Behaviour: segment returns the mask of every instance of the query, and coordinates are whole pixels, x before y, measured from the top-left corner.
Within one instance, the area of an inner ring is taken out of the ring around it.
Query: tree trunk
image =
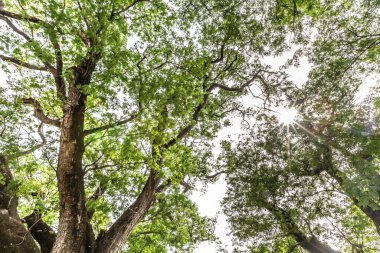
[[[64,252],[77,253],[82,253],[86,252],[86,243],[87,213],[85,205],[84,174],[82,167],[82,160],[84,152],[84,118],[86,95],[80,92],[76,85],[72,85],[68,98],[63,107],[63,118],[61,128],[60,148],[58,161],[57,176],[60,204],[60,214],[58,231],[56,241],[53,248],[52,253],[60,253]]]

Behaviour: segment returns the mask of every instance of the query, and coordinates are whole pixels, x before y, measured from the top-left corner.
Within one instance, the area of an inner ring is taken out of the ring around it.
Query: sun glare
[[[296,109],[294,108],[290,108],[280,107],[276,109],[278,115],[277,116],[279,120],[279,122],[285,125],[290,125],[294,123],[298,114]]]

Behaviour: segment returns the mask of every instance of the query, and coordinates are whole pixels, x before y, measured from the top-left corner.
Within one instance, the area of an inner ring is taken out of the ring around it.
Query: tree
[[[66,1],[4,1],[0,7],[1,33],[0,58],[9,80],[3,94],[3,105],[7,112],[1,111],[3,120],[2,143],[1,220],[2,250],[17,252],[122,252],[141,248],[139,235],[158,245],[156,240],[162,240],[162,251],[172,247],[185,250],[198,241],[213,237],[206,232],[210,221],[198,215],[195,207],[188,201],[185,186],[197,179],[207,178],[209,168],[205,165],[210,155],[207,144],[221,126],[224,118],[236,105],[234,99],[253,85],[263,90],[263,97],[272,95],[284,87],[283,75],[272,72],[261,61],[261,56],[283,51],[288,45],[284,43],[287,30],[292,29],[293,1],[195,1]],[[166,219],[185,216],[174,229]],[[30,229],[25,230],[18,216],[19,211]],[[36,131],[41,137],[41,145],[37,144]],[[169,236],[165,238],[166,231],[177,231]],[[132,244],[125,246],[129,238]],[[165,212],[157,211],[160,206]]]
[[[332,242],[345,252],[378,252],[379,204],[379,168],[378,163],[379,131],[377,125],[376,90],[371,91],[372,98],[359,105],[355,100],[355,95],[362,84],[368,81],[367,77],[377,71],[379,60],[378,46],[379,40],[377,14],[379,4],[372,1],[337,1],[332,5],[328,4],[317,13],[309,12],[311,20],[315,21],[311,27],[316,33],[313,41],[299,51],[299,56],[306,52],[312,67],[308,81],[300,87],[289,88],[275,104],[283,103],[298,110],[299,115],[293,124],[284,126],[270,113],[256,112],[253,116],[257,122],[235,149],[226,144],[226,165],[230,171],[227,177],[229,185],[228,193],[225,199],[225,212],[229,217],[233,231],[240,245],[247,245],[252,252],[286,252],[296,250],[297,245],[310,252],[321,252],[313,246],[313,242],[325,251],[332,251],[326,244]]]

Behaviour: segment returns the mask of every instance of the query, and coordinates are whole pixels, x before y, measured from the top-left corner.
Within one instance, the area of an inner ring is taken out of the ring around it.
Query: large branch
[[[57,94],[58,98],[62,100],[66,99],[66,87],[65,82],[63,76],[63,62],[61,50],[58,40],[55,33],[49,33],[48,36],[53,47],[56,60],[56,69],[49,63],[40,57],[37,57],[44,63],[45,67],[41,69],[43,67],[37,67],[30,64],[22,63],[24,64],[17,64],[17,62],[21,63],[23,62],[17,61],[10,61],[20,66],[29,68],[30,69],[42,70],[51,72],[54,78],[56,86]],[[4,11],[10,15],[6,15],[0,12],[0,19],[4,20],[11,29],[20,35],[24,38],[29,42],[31,41],[36,42],[31,37],[12,23],[7,17],[13,18],[19,20],[25,20],[23,19],[18,19],[19,15],[14,13],[9,14],[11,12]],[[30,17],[37,22],[34,23],[47,23],[34,17]]]
[[[111,124],[105,125],[98,127],[90,129],[84,131],[84,135],[86,136],[100,131],[104,131],[115,127],[118,126],[120,126],[132,121],[134,119],[138,116],[137,115],[136,113],[128,118]]]
[[[43,253],[50,253],[56,238],[56,234],[52,228],[42,220],[41,214],[40,214],[35,210],[34,212],[29,215],[23,218],[23,222],[27,223],[27,226],[30,232],[33,237],[38,243],[40,245],[41,251]]]
[[[33,39],[30,36],[23,31],[21,30],[12,23],[10,20],[8,20],[10,19],[0,15],[0,19],[5,21],[10,28],[14,31],[20,35],[28,41],[30,41]]]
[[[196,107],[194,112],[192,116],[192,121],[191,123],[180,130],[176,137],[170,140],[165,144],[162,146],[166,149],[167,149],[174,145],[188,134],[196,124],[198,121],[202,110],[206,105],[209,99],[210,93],[215,87],[216,86],[212,86],[206,90],[203,96],[203,99],[201,103]]]
[[[63,60],[60,45],[57,38],[55,34],[49,34],[49,38],[52,44],[54,51],[56,63],[56,68],[51,68],[51,71],[54,77],[56,87],[57,97],[63,101],[66,99],[66,86],[65,81],[63,77]],[[45,65],[47,64],[46,62]]]
[[[338,251],[336,251],[329,246],[318,240],[318,238],[313,235],[309,237],[305,235],[294,221],[290,214],[287,210],[271,205],[267,205],[266,207],[269,211],[273,213],[276,218],[280,221],[284,228],[298,243],[301,247],[311,253],[341,253]]]
[[[25,105],[26,104],[33,106],[34,110],[34,116],[38,119],[43,123],[58,127],[60,127],[61,123],[58,119],[52,119],[46,116],[42,108],[42,107],[38,101],[32,98],[23,98],[22,101]]]
[[[160,182],[160,179],[156,172],[152,170],[145,185],[142,191],[137,199],[133,203],[116,221],[106,232],[100,234],[96,240],[96,244],[95,248],[94,253],[117,253],[121,251],[127,239],[134,229],[147,213],[150,207],[154,201],[158,186]]]
[[[24,67],[32,70],[49,71],[50,71],[48,67],[44,66],[40,66],[28,63],[20,60],[13,57],[11,57],[3,55],[0,54],[0,59],[1,59],[5,61],[10,62],[21,67]]]

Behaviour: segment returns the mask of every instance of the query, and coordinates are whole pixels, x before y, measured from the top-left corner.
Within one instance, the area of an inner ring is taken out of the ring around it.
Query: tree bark
[[[129,236],[133,230],[143,218],[146,214],[153,203],[155,199],[155,194],[158,186],[160,182],[158,175],[152,170],[148,179],[140,195],[135,201],[117,220],[110,228],[106,233],[100,234],[96,241],[96,245],[94,253],[120,253],[123,247]]]
[[[26,222],[29,230],[34,239],[37,241],[40,246],[41,252],[44,253],[50,253],[52,249],[53,245],[55,241],[56,235],[52,228],[43,221],[41,216],[36,209],[34,212],[27,216],[23,218],[24,222]]]
[[[69,91],[69,95],[63,107],[63,116],[61,128],[60,148],[58,161],[57,176],[60,205],[60,214],[58,230],[56,241],[51,253],[71,252],[76,253],[81,253],[86,252],[87,211],[85,205],[84,172],[82,166],[82,160],[85,149],[84,146],[84,119],[86,95],[79,90],[79,83],[76,79]],[[88,83],[90,78],[88,77]]]

